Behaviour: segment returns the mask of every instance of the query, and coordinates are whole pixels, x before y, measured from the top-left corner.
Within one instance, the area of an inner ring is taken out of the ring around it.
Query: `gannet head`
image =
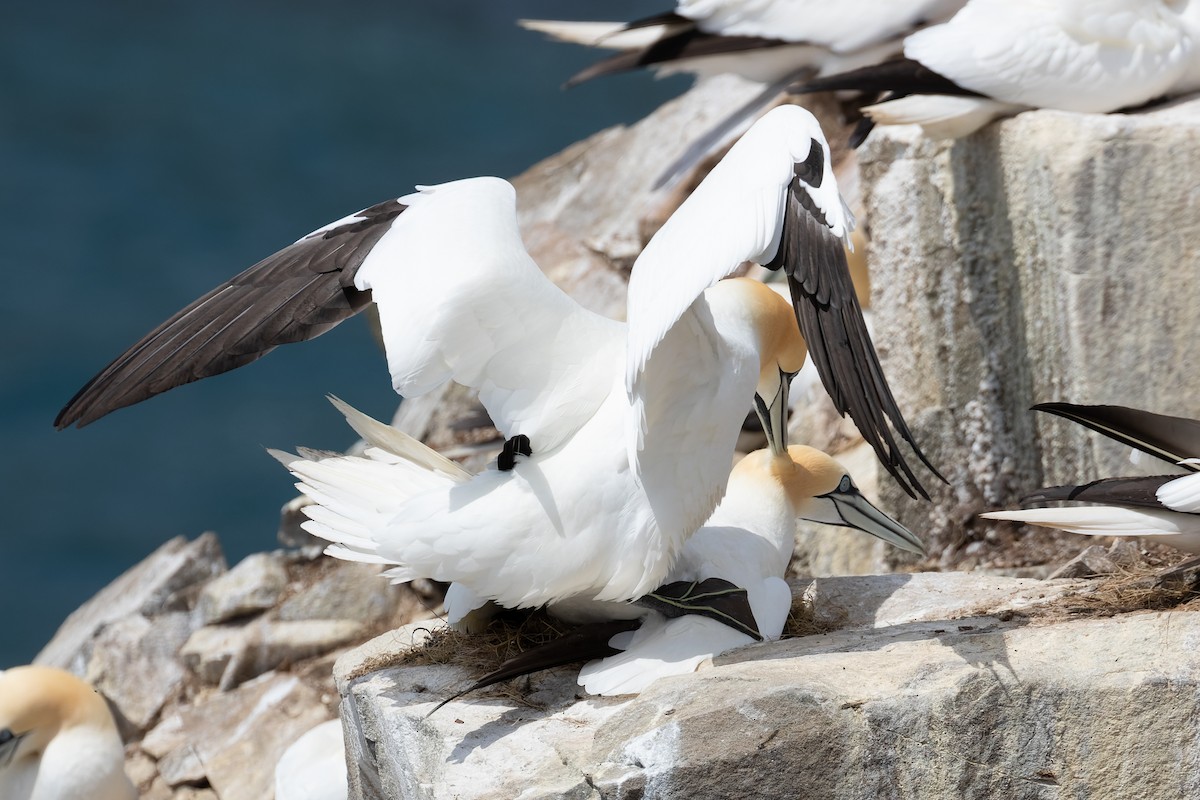
[[[854,528],[873,535],[898,548],[924,555],[924,545],[916,535],[870,503],[855,486],[846,469],[830,456],[815,448],[793,445],[781,454],[760,450],[750,454],[735,466],[735,471],[744,474],[749,471],[757,475],[759,480],[769,479],[781,486],[795,517],[809,521]]]
[[[69,729],[88,728],[108,737],[113,744],[113,770],[122,771],[120,738],[110,712],[103,698],[90,686],[66,671],[49,667],[23,666],[0,672],[0,786],[4,785],[3,775],[8,770],[16,770],[37,763],[58,734]],[[132,785],[128,785],[130,797],[133,792]]]
[[[733,278],[720,282],[726,291],[732,294],[743,312],[757,342],[760,359],[759,379],[755,396],[755,408],[767,435],[769,447],[776,453],[784,453],[787,448],[787,430],[788,388],[792,379],[803,367],[807,354],[806,343],[800,333],[793,309],[783,297],[759,281],[745,278]]]

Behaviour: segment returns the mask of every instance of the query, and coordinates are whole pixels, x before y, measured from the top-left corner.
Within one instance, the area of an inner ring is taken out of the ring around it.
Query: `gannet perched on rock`
[[[773,441],[771,448],[750,453],[732,469],[725,497],[705,525],[689,538],[664,582],[702,582],[715,577],[746,590],[758,638],[778,639],[791,605],[791,592],[783,578],[792,555],[797,519],[856,528],[910,552],[923,553],[921,539],[872,505],[857,489],[845,469],[829,456],[813,448],[798,446],[781,449]],[[333,543],[325,552],[339,557],[405,565],[403,548],[390,533],[387,521],[402,517],[411,497],[432,487],[462,485],[473,476],[406,434],[330,398],[369,446],[359,455],[339,455],[304,450],[300,456],[274,453],[300,480],[296,487],[316,503],[303,509],[311,518],[304,529]],[[703,616],[689,615],[669,618],[657,612],[621,603],[597,603],[583,597],[549,605],[550,613],[572,621],[642,618],[639,628],[618,635],[613,648],[625,651],[587,666],[579,681],[592,694],[617,694],[639,691],[659,676],[689,672],[710,656],[756,640],[743,630]],[[455,625],[489,596],[486,582],[465,574],[446,594],[447,621]],[[410,567],[384,574],[400,579],[409,577]],[[582,660],[576,649],[564,652],[566,662]],[[488,546],[489,531],[479,533],[480,547]],[[547,667],[534,656],[529,670]],[[484,686],[521,672],[482,681]],[[459,580],[448,572],[441,579]]]
[[[847,527],[867,532],[898,548],[920,554],[925,551],[919,537],[872,505],[857,489],[845,468],[825,453],[810,447],[792,446],[780,454],[767,449],[749,454],[733,468],[725,497],[705,526],[689,539],[667,579],[672,582],[720,578],[746,590],[759,635],[765,639],[779,638],[793,601],[790,589],[783,579],[792,555],[797,519]],[[578,681],[590,693],[603,695],[637,693],[661,676],[689,673],[704,661],[727,650],[754,642],[748,634],[709,617],[689,615],[670,618],[650,611],[638,629],[614,636],[611,645],[623,652],[586,664]]]
[[[1048,402],[1033,407],[1075,421],[1118,441],[1189,470],[1192,474],[1100,479],[1087,484],[1044,488],[1021,499],[1022,504],[1055,501],[1091,502],[1104,504],[1061,508],[1033,508],[983,513],[981,517],[1057,528],[1074,533],[1099,536],[1146,536],[1186,552],[1200,554],[1200,457],[1200,421],[1163,415],[1120,406],[1092,406]]]
[[[846,70],[878,62],[900,52],[903,37],[927,25],[949,19],[966,0],[845,0],[835,5],[823,0],[679,0],[674,10],[627,23],[524,20],[519,24],[565,42],[621,51],[570,77],[567,87],[601,76],[644,67],[663,75],[685,72],[704,77],[728,72],[764,85],[758,94],[694,140],[691,145],[657,180],[659,186],[677,179],[761,113],[792,82],[804,76]]]
[[[122,742],[106,702],[92,687],[64,670],[40,666],[23,666],[0,672],[0,797],[5,800],[132,800],[138,794],[124,771],[124,752]]]
[[[823,71],[844,69],[876,62],[900,50],[902,38],[924,26],[950,18],[967,0],[847,0],[833,5],[823,0],[679,0],[674,10],[630,22],[579,22],[552,20],[521,20],[520,25],[562,41],[622,51],[571,77],[569,86],[600,76],[640,68],[651,68],[662,74],[686,72],[702,75],[730,72],[758,82],[771,83],[805,70]]]
[[[1189,0],[972,0],[948,22],[916,32],[904,40],[903,59],[825,77],[792,88],[797,91],[857,90],[891,92],[883,101],[862,110],[876,124],[918,124],[934,138],[956,138],[972,133],[994,119],[1034,107],[1086,113],[1105,113],[1139,106],[1168,95],[1189,93],[1199,87],[1200,13]]]

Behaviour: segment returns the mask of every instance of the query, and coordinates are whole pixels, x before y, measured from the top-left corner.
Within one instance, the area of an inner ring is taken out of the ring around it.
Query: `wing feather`
[[[353,287],[354,275],[376,242],[383,236],[405,207],[393,199],[374,206],[309,235],[265,259],[196,300],[154,329],[90,380],[59,412],[54,425],[60,429],[71,425],[84,426],[117,409],[140,402],[169,389],[250,363],[280,345],[314,338],[359,311],[370,302],[371,294]]]
[[[1191,471],[1200,471],[1200,465],[1189,460],[1200,455],[1200,421],[1186,418],[1169,416],[1123,406],[1107,405],[1082,405],[1060,402],[1036,404],[1032,409],[1069,419],[1117,441],[1174,464],[1178,464]]]

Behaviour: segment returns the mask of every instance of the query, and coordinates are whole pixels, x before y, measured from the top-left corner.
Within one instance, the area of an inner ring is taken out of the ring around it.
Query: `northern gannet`
[[[600,76],[641,68],[652,69],[661,76],[683,72],[705,77],[728,72],[764,85],[758,94],[702,134],[659,177],[656,187],[673,182],[740,130],[772,103],[790,83],[803,77],[847,70],[881,61],[900,52],[903,37],[922,27],[949,19],[967,0],[847,0],[834,4],[821,0],[679,0],[674,10],[627,23],[544,20],[521,20],[521,25],[561,41],[620,51],[569,78],[567,88]]]
[[[0,672],[0,798],[7,800],[133,800],[138,794],[124,771],[124,752],[122,742],[106,702],[92,687],[64,670],[40,666],[22,666]]]
[[[950,21],[918,31],[905,39],[902,59],[822,78],[792,88],[796,91],[852,90],[890,92],[883,101],[862,109],[872,124],[918,124],[934,138],[956,138],[972,133],[994,119],[1034,107],[1086,113],[1104,113],[1140,106],[1164,96],[1189,93],[1200,87],[1200,10],[1186,0],[970,0]],[[861,130],[856,141],[864,139],[869,127]]]
[[[310,729],[289,746],[277,762],[275,772],[275,800],[345,800],[348,796],[348,783],[342,723],[338,718],[320,724]]]
[[[514,189],[499,178],[479,178],[445,184],[377,205],[325,226],[225,283],[163,323],[89,382],[60,413],[56,425],[82,424],[173,387],[251,362],[279,344],[311,338],[376,301],[393,385],[400,394],[421,394],[451,379],[478,389],[481,402],[510,445],[508,469],[489,470],[454,491],[453,523],[468,542],[471,529],[538,531],[563,545],[563,535],[592,536],[600,552],[588,554],[565,545],[559,568],[509,558],[517,572],[542,571],[538,580],[518,579],[496,567],[515,544],[503,537],[456,567],[493,579],[488,595],[508,606],[538,605],[573,594],[628,600],[658,586],[684,539],[707,519],[722,495],[739,424],[756,390],[769,434],[780,444],[788,378],[803,362],[803,342],[769,290],[741,280],[712,285],[750,259],[787,272],[797,317],[823,380],[840,411],[850,413],[885,465],[909,493],[924,492],[896,446],[895,435],[913,441],[882,375],[848,276],[842,241],[853,225],[834,181],[827,143],[811,113],[790,105],[774,110],[756,123],[654,237],[635,263],[629,287],[628,327],[585,310],[548,281],[525,250],[517,227]],[[451,517],[430,498],[431,507],[411,506],[413,526]],[[431,543],[421,562],[431,566],[455,548],[452,536]]]
[[[1091,406],[1062,403],[1046,403],[1033,408],[1073,420],[1118,441],[1189,470],[1192,474],[1100,479],[1084,485],[1047,487],[1022,498],[1022,503],[1065,501],[1104,503],[1079,507],[1026,509],[983,513],[981,517],[1057,528],[1079,534],[1102,536],[1149,536],[1186,552],[1200,554],[1200,458],[1200,421],[1163,415],[1120,406]]]
[[[822,451],[806,446],[790,446],[784,454],[765,449],[747,455],[732,470],[727,493],[709,521],[689,539],[667,580],[671,582],[720,578],[746,589],[759,634],[765,639],[777,639],[781,634],[793,601],[790,589],[783,579],[792,555],[797,520],[844,526],[863,531],[901,549],[923,555],[923,545],[916,535],[871,504],[859,491],[844,467]],[[617,634],[609,644],[622,652],[584,665],[578,681],[589,693],[607,695],[639,692],[659,677],[691,672],[706,659],[755,640],[747,634],[708,617],[689,615],[668,618],[654,611],[646,614],[637,630]]]
[[[679,72],[707,75],[729,72],[769,85],[805,70],[823,72],[874,63],[900,50],[902,38],[924,26],[950,18],[967,0],[848,0],[834,5],[822,0],[679,0],[674,10],[630,22],[577,22],[554,20],[520,20],[522,26],[566,42],[621,51],[573,76],[567,85],[575,85],[595,77],[640,68],[651,68],[664,75]]]
[[[783,578],[792,555],[797,519],[859,529],[909,552],[924,553],[920,538],[875,507],[861,494],[843,466],[814,447],[794,446],[781,450],[773,446],[747,455],[731,470],[726,495],[707,522],[687,540],[664,582],[698,582],[717,577],[746,590],[756,626],[761,638],[779,638],[791,606],[791,592]],[[368,447],[358,455],[342,455],[303,450],[299,456],[272,452],[299,480],[296,487],[317,504],[304,507],[311,520],[303,526],[312,533],[333,542],[325,552],[337,557],[404,565],[404,549],[389,533],[387,520],[401,517],[412,497],[433,487],[459,486],[473,479],[470,473],[406,434],[330,398]],[[639,691],[658,677],[691,671],[708,657],[755,640],[749,634],[697,614],[672,617],[629,604],[595,602],[586,597],[574,597],[549,605],[549,613],[575,623],[640,618],[640,627],[618,635],[613,648],[625,651],[585,667],[579,682],[592,694],[615,694]],[[475,576],[444,576],[455,581],[446,596],[447,621],[456,626],[490,594]],[[408,579],[412,570],[403,566],[383,574],[398,580]],[[564,663],[582,660],[576,647],[566,647]],[[531,669],[548,666],[534,656]],[[479,535],[486,543],[491,531]]]

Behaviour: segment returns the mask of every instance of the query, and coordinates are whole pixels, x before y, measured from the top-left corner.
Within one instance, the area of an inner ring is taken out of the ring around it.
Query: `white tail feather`
[[[940,95],[911,95],[898,99],[863,107],[862,111],[876,123],[882,125],[919,124],[928,136],[939,139],[954,139],[969,135],[998,117],[1018,112],[1024,107],[983,98]]]
[[[1143,509],[1098,505],[1067,508],[1047,508],[989,512],[979,516],[989,519],[1010,521],[1055,528],[1082,535],[1103,536],[1146,536],[1163,537],[1163,542],[1186,552],[1200,552],[1200,516],[1164,510]]]

